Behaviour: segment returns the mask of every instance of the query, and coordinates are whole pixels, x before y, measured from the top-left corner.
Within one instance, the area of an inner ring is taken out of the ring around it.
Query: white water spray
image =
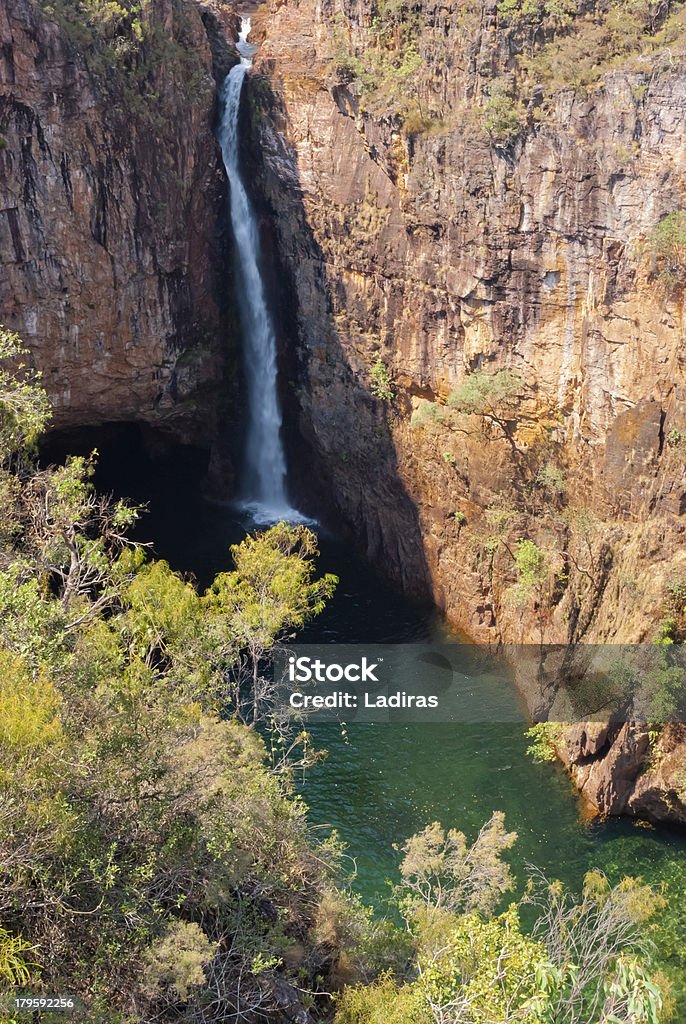
[[[303,519],[289,504],[286,493],[286,462],[281,436],[282,417],[278,395],[277,359],[275,332],[265,298],[264,287],[258,263],[259,233],[253,209],[244,186],[239,161],[238,129],[241,93],[246,73],[251,64],[255,47],[246,41],[251,27],[250,18],[242,18],[238,49],[242,60],[231,69],[224,82],[222,93],[223,114],[219,132],[219,140],[229,185],[230,214],[236,249],[240,316],[244,340],[248,414],[243,489],[244,499],[243,506],[257,523],[275,522],[281,519],[293,521]]]

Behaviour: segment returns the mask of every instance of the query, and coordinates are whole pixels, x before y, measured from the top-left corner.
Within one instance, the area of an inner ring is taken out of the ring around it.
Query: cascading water
[[[231,69],[225,80],[222,91],[223,113],[219,134],[223,160],[229,183],[230,214],[236,249],[239,307],[245,350],[245,369],[248,403],[248,416],[243,486],[243,505],[255,522],[264,523],[302,518],[289,504],[286,492],[286,462],[281,436],[282,417],[278,395],[277,358],[275,333],[265,297],[264,287],[258,263],[259,235],[254,212],[243,183],[239,160],[238,130],[241,93],[246,73],[251,64],[255,47],[246,41],[251,27],[250,18],[242,18],[238,45],[241,61]]]

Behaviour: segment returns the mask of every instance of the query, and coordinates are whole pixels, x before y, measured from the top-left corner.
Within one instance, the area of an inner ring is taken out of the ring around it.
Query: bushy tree
[[[260,667],[276,644],[322,610],[336,580],[315,573],[316,539],[311,530],[283,523],[232,548],[234,566],[204,594],[127,538],[137,510],[98,495],[92,483],[95,456],[38,471],[28,456],[43,404],[19,367],[19,386],[3,376],[7,412],[0,496],[6,514],[0,542],[0,978],[5,985],[29,984],[34,992],[71,992],[86,999],[94,1019],[149,1020],[197,1012],[207,1021],[271,1010],[275,980],[292,945],[305,951],[287,980],[314,988],[323,966],[314,927],[320,895],[333,885],[334,854],[309,842],[304,805],[290,797],[288,782],[270,768],[260,733],[242,723],[229,687],[247,651]]]
[[[503,419],[503,410],[510,410],[515,407],[525,388],[520,376],[506,368],[490,373],[484,370],[478,370],[468,375],[462,384],[452,391],[448,399],[448,406],[464,414],[483,416],[500,425]]]
[[[465,416],[475,416],[480,418],[482,427],[495,429],[497,435],[509,444],[514,461],[523,472],[530,476],[532,470],[527,453],[517,444],[516,435],[517,421],[521,414],[522,399],[530,389],[518,374],[508,369],[501,369],[491,373],[486,370],[478,370],[466,376],[462,384],[453,390],[447,399],[447,407]],[[466,433],[472,433],[467,427],[460,427]]]
[[[420,976],[419,987],[434,1021],[467,1021],[471,1024],[490,1024],[494,1022],[541,1021],[548,1000],[540,982],[547,966],[546,947],[522,933],[518,911],[513,905],[500,915],[486,919],[475,913],[462,915],[445,930],[445,943],[440,949],[431,941],[426,951],[420,952],[419,965]]]
[[[6,469],[14,462],[31,450],[50,418],[51,412],[47,396],[41,384],[41,374],[27,364],[29,354],[17,334],[0,325],[0,466]]]
[[[411,838],[403,848],[405,855],[400,867],[402,882],[399,892],[406,912],[423,907],[444,910],[454,913],[491,912],[506,892],[513,887],[513,876],[501,855],[515,843],[518,835],[506,832],[503,813],[495,812],[490,820],[483,826],[474,842],[470,846],[464,834],[454,829],[445,831],[437,821]]]
[[[513,143],[522,130],[523,124],[523,110],[508,88],[506,84],[499,80],[494,80],[490,86],[487,100],[484,105],[484,127],[493,141],[499,146],[507,146]]]
[[[514,553],[515,564],[518,580],[508,592],[508,597],[511,602],[522,606],[533,596],[539,604],[543,601],[543,591],[551,571],[550,560],[545,551],[530,539],[522,539],[517,542]]]
[[[613,887],[601,872],[588,872],[580,899],[575,899],[559,884],[548,884],[540,875],[534,876],[528,897],[539,912],[532,935],[544,945],[550,965],[549,1007],[543,1020],[560,1024],[571,1024],[580,1020],[629,1022],[633,1024],[658,1024],[662,1007],[662,995],[647,970],[653,950],[646,931],[648,922],[665,902],[646,886],[628,877]]]
[[[308,620],[322,611],[338,580],[331,573],[315,579],[313,558],[318,552],[316,535],[305,525],[294,526],[281,522],[263,534],[249,537],[231,549],[236,569],[217,576],[207,595],[206,605],[225,621],[227,634],[235,655],[226,675],[235,711],[243,720],[256,724],[268,711],[273,699],[274,685],[261,672],[265,656],[278,643],[293,635]]]
[[[203,992],[220,1003],[233,1000],[239,979],[245,1007],[263,999],[259,982],[266,964],[277,966],[290,942],[281,928],[282,919],[303,930],[319,896],[316,884],[325,858],[310,851],[303,807],[290,799],[265,762],[265,746],[256,731],[217,714],[228,710],[221,684],[236,652],[231,603],[222,604],[217,591],[204,598],[161,562],[141,566],[120,589],[105,615],[82,616],[53,659],[41,660],[41,644],[32,645],[33,666],[9,651],[0,656],[0,913],[4,928],[29,943],[44,985],[66,988],[124,1010],[131,999],[150,1009],[187,1002]],[[309,611],[302,604],[288,615],[283,591],[280,621],[302,621]],[[251,561],[260,539],[249,539],[252,584],[258,588],[257,565]],[[297,579],[307,575],[307,559],[294,554]],[[36,616],[30,627],[37,635],[51,618]],[[42,594],[42,603],[62,608],[59,595]],[[245,579],[222,582],[234,597]],[[274,917],[259,907],[280,908]]]
[[[614,887],[598,872],[588,874],[581,897],[574,897],[558,883],[550,883],[534,872],[521,902],[535,917],[532,928],[524,930],[519,903],[500,909],[504,897],[514,884],[510,869],[500,860],[517,837],[505,830],[503,816],[495,813],[470,846],[463,834],[435,823],[407,841],[401,869],[400,908],[414,943],[414,955],[401,972],[381,974],[371,986],[346,988],[339,1001],[336,1024],[367,1024],[378,1021],[408,1021],[417,1024],[523,1024],[660,1024],[664,998],[650,971],[653,949],[647,937],[648,920],[663,903],[647,886],[627,878]]]
[[[661,219],[654,229],[651,240],[651,246],[660,277],[667,286],[674,288],[682,286],[686,283],[686,210],[676,210]]]
[[[391,402],[394,396],[394,392],[391,383],[389,372],[382,360],[378,358],[370,370],[370,390],[373,396],[386,403]]]

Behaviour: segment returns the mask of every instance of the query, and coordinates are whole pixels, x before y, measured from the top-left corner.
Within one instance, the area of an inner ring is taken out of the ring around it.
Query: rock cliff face
[[[214,73],[223,75],[232,62],[232,8],[166,0],[148,4],[140,37],[114,31],[104,39],[79,21],[79,5],[51,4],[48,15],[34,0],[12,0],[0,7],[0,321],[19,332],[33,353],[54,407],[53,425],[57,428],[126,420],[152,425],[173,438],[208,447],[216,436],[218,411],[226,404],[227,361],[234,319],[226,296],[231,292],[220,276],[225,267],[226,236],[219,230],[226,188],[213,132],[216,96]]]
[[[685,519],[683,292],[660,275],[654,239],[661,219],[686,204],[686,74],[679,56],[614,64],[589,88],[536,89],[502,109],[484,97],[484,80],[512,78],[519,37],[499,26],[499,9],[488,0],[474,6],[466,28],[456,5],[422,3],[423,31],[417,48],[422,67],[403,84],[425,120],[416,129],[363,89],[365,54],[354,44],[378,24],[367,0],[334,9],[324,0],[274,4],[259,30],[262,40],[252,92],[262,197],[292,301],[284,313],[297,323],[297,357],[291,369],[296,411],[327,495],[374,559],[408,588],[430,593],[455,624],[480,643],[635,642],[651,640],[686,567]],[[647,730],[636,730],[622,785],[615,785],[627,739],[623,732],[575,756],[573,736],[566,754],[588,796],[599,808],[684,820],[683,785],[661,778],[651,790]],[[686,748],[678,730],[667,737],[672,762],[683,761]],[[503,389],[475,402],[473,384],[497,379]],[[353,56],[340,60],[341,38]]]

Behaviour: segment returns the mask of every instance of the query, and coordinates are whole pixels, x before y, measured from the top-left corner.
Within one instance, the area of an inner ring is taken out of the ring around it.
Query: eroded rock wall
[[[213,134],[216,98],[215,72],[220,77],[232,63],[233,7],[203,5],[187,0],[158,0],[146,9],[144,29],[155,28],[157,49],[144,42],[138,53],[109,66],[110,51],[81,40],[58,3],[49,17],[35,0],[11,0],[0,7],[0,323],[18,331],[31,349],[54,407],[53,426],[60,427],[126,420],[152,424],[176,439],[207,446],[216,435],[219,410],[226,411],[234,316],[228,296],[231,287],[218,276],[226,269],[226,234],[220,230],[226,184]]]
[[[471,27],[468,48],[454,9],[426,2],[421,8],[441,46],[421,102],[439,104],[443,121],[423,131],[404,131],[397,118],[365,103],[355,82],[335,71],[336,30],[341,18],[328,3],[274,3],[262,25],[253,121],[262,157],[261,190],[277,236],[280,263],[292,286],[298,330],[295,386],[302,430],[312,447],[325,488],[372,558],[409,588],[428,590],[454,623],[480,643],[633,642],[652,640],[670,582],[684,570],[685,459],[678,437],[684,426],[684,298],[661,283],[649,244],[659,219],[686,204],[686,69],[679,57],[647,70],[613,68],[587,92],[564,88],[548,99],[544,117],[534,116],[535,97],[520,134],[508,145],[496,145],[468,105],[481,89],[481,76],[508,68],[508,41],[498,29],[496,4],[484,3]],[[445,402],[471,373],[509,368],[523,382],[517,408],[500,426],[488,417],[454,415]],[[530,538],[547,557],[548,576],[522,596],[515,554],[520,540]],[[641,812],[646,800],[601,795],[600,769],[583,777],[586,793],[604,810]],[[349,37],[374,18],[365,0],[342,7]],[[388,374],[393,400],[379,399],[373,369],[379,358]],[[554,463],[559,489],[543,487],[541,473]],[[610,776],[609,743],[598,754]]]

